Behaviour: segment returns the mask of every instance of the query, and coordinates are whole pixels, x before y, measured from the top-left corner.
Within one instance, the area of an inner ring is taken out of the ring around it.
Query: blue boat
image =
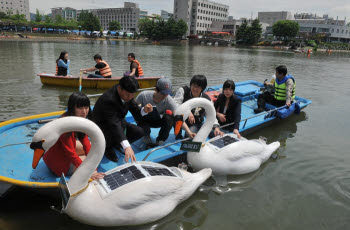
[[[2,184],[21,186],[37,190],[49,190],[58,187],[59,178],[50,172],[43,160],[40,161],[36,169],[32,169],[33,150],[29,149],[29,144],[11,145],[12,143],[31,142],[32,136],[42,125],[40,121],[57,118],[65,111],[56,112],[24,117],[11,120],[0,123],[0,161],[2,165],[0,168],[0,188]],[[296,103],[289,108],[276,109],[272,104],[265,107],[270,110],[259,114],[255,114],[253,109],[257,107],[257,98],[263,85],[262,83],[255,81],[236,82],[236,87],[235,94],[239,96],[242,100],[240,129],[240,133],[244,135],[257,129],[268,125],[273,122],[299,111],[309,105],[312,101],[296,96],[295,99]],[[164,146],[147,150],[141,139],[132,144],[137,161],[145,160],[159,163],[172,164],[176,164],[185,160],[186,152],[180,150],[181,145],[180,141],[176,141],[172,130],[169,137]],[[101,162],[97,170],[101,172],[105,172],[125,163],[124,156],[116,150],[120,162],[115,163],[110,161],[104,157]],[[222,85],[210,87],[207,93],[215,97]],[[160,129],[152,129],[151,137],[154,142]],[[127,122],[135,122],[130,113],[126,117]],[[65,178],[69,181],[69,176]],[[284,112],[278,111],[284,109]]]

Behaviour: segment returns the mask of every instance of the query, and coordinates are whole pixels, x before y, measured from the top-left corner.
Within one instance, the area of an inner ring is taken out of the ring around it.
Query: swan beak
[[[178,135],[179,131],[180,132],[182,124],[183,124],[183,115],[178,115],[176,116],[175,117],[175,127],[174,131],[175,135]]]
[[[42,144],[44,141],[43,139],[42,141],[36,142],[32,142],[30,146],[30,148],[34,150],[34,152],[32,164],[32,168],[35,169],[37,166],[39,162],[45,151],[42,146]]]
[[[39,162],[45,151],[41,149],[35,149],[34,152],[33,160],[32,165],[32,166],[34,170],[37,166]]]

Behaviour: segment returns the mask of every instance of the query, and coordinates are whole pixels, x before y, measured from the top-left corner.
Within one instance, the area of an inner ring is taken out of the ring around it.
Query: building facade
[[[311,36],[314,34],[319,34],[325,41],[330,42],[342,42],[346,43],[350,42],[350,26],[346,24],[346,20],[337,20],[326,17],[328,18],[310,19],[295,19],[294,21],[299,24],[299,32],[300,36],[305,37]]]
[[[174,0],[174,19],[177,20],[183,19],[187,23],[188,27],[187,35],[192,34],[203,34],[207,33],[208,29],[214,21],[227,21],[228,17],[229,6],[226,5],[205,0]]]
[[[77,10],[73,8],[68,7],[62,8],[63,7],[60,7],[56,8],[51,8],[51,17],[54,21],[57,15],[61,15],[62,19],[65,20],[77,20]]]
[[[29,21],[30,19],[29,4],[29,0],[1,0],[0,3],[0,11],[9,14],[17,14],[17,12],[20,14],[24,14],[27,20]]]
[[[228,32],[235,36],[236,34],[237,29],[240,27],[245,20],[247,21],[248,25],[251,25],[253,20],[251,19],[242,18],[240,19],[233,19],[231,16],[228,21],[214,21],[211,26],[208,30],[208,32]],[[267,25],[269,24],[260,22],[261,27],[262,29],[262,33],[265,33],[266,29],[269,26]]]
[[[258,12],[258,18],[262,23],[266,23],[270,26],[271,26],[278,21],[283,20],[290,20],[294,19],[294,18],[291,13],[292,12],[283,11],[279,11],[281,12]]]
[[[100,20],[103,30],[108,30],[110,21],[119,21],[121,25],[121,31],[124,32],[139,32],[138,25],[139,25],[140,11],[138,4],[129,2],[124,2],[124,7],[122,8],[112,8],[98,9],[94,9],[90,10],[93,14],[97,16]]]
[[[148,17],[148,11],[142,10],[140,10],[140,19],[143,19]]]
[[[173,14],[168,12],[164,10],[161,10],[161,18],[166,21],[173,17]]]

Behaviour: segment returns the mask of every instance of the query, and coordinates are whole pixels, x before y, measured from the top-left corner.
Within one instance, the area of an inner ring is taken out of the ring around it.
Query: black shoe
[[[118,158],[116,154],[113,150],[109,150],[108,152],[106,149],[105,154],[106,158],[113,162],[118,162],[119,159]]]
[[[260,113],[266,111],[262,108],[256,108],[255,110],[254,108],[254,113],[257,113],[255,114]]]

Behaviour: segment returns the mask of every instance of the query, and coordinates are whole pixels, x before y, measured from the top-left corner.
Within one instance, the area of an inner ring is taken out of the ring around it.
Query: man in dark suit
[[[141,109],[134,100],[134,96],[139,87],[137,80],[133,77],[125,76],[119,82],[119,84],[114,86],[103,94],[97,101],[93,110],[93,120],[101,129],[104,134],[106,142],[105,156],[110,160],[115,162],[119,161],[113,149],[115,147],[124,149],[125,153],[125,161],[128,162],[130,157],[131,161],[136,161],[133,149],[131,148],[130,144],[144,136],[145,132],[142,128],[130,123],[126,122],[125,117],[129,110],[136,121],[140,121],[141,116],[148,114],[153,109],[152,105],[147,105]]]

